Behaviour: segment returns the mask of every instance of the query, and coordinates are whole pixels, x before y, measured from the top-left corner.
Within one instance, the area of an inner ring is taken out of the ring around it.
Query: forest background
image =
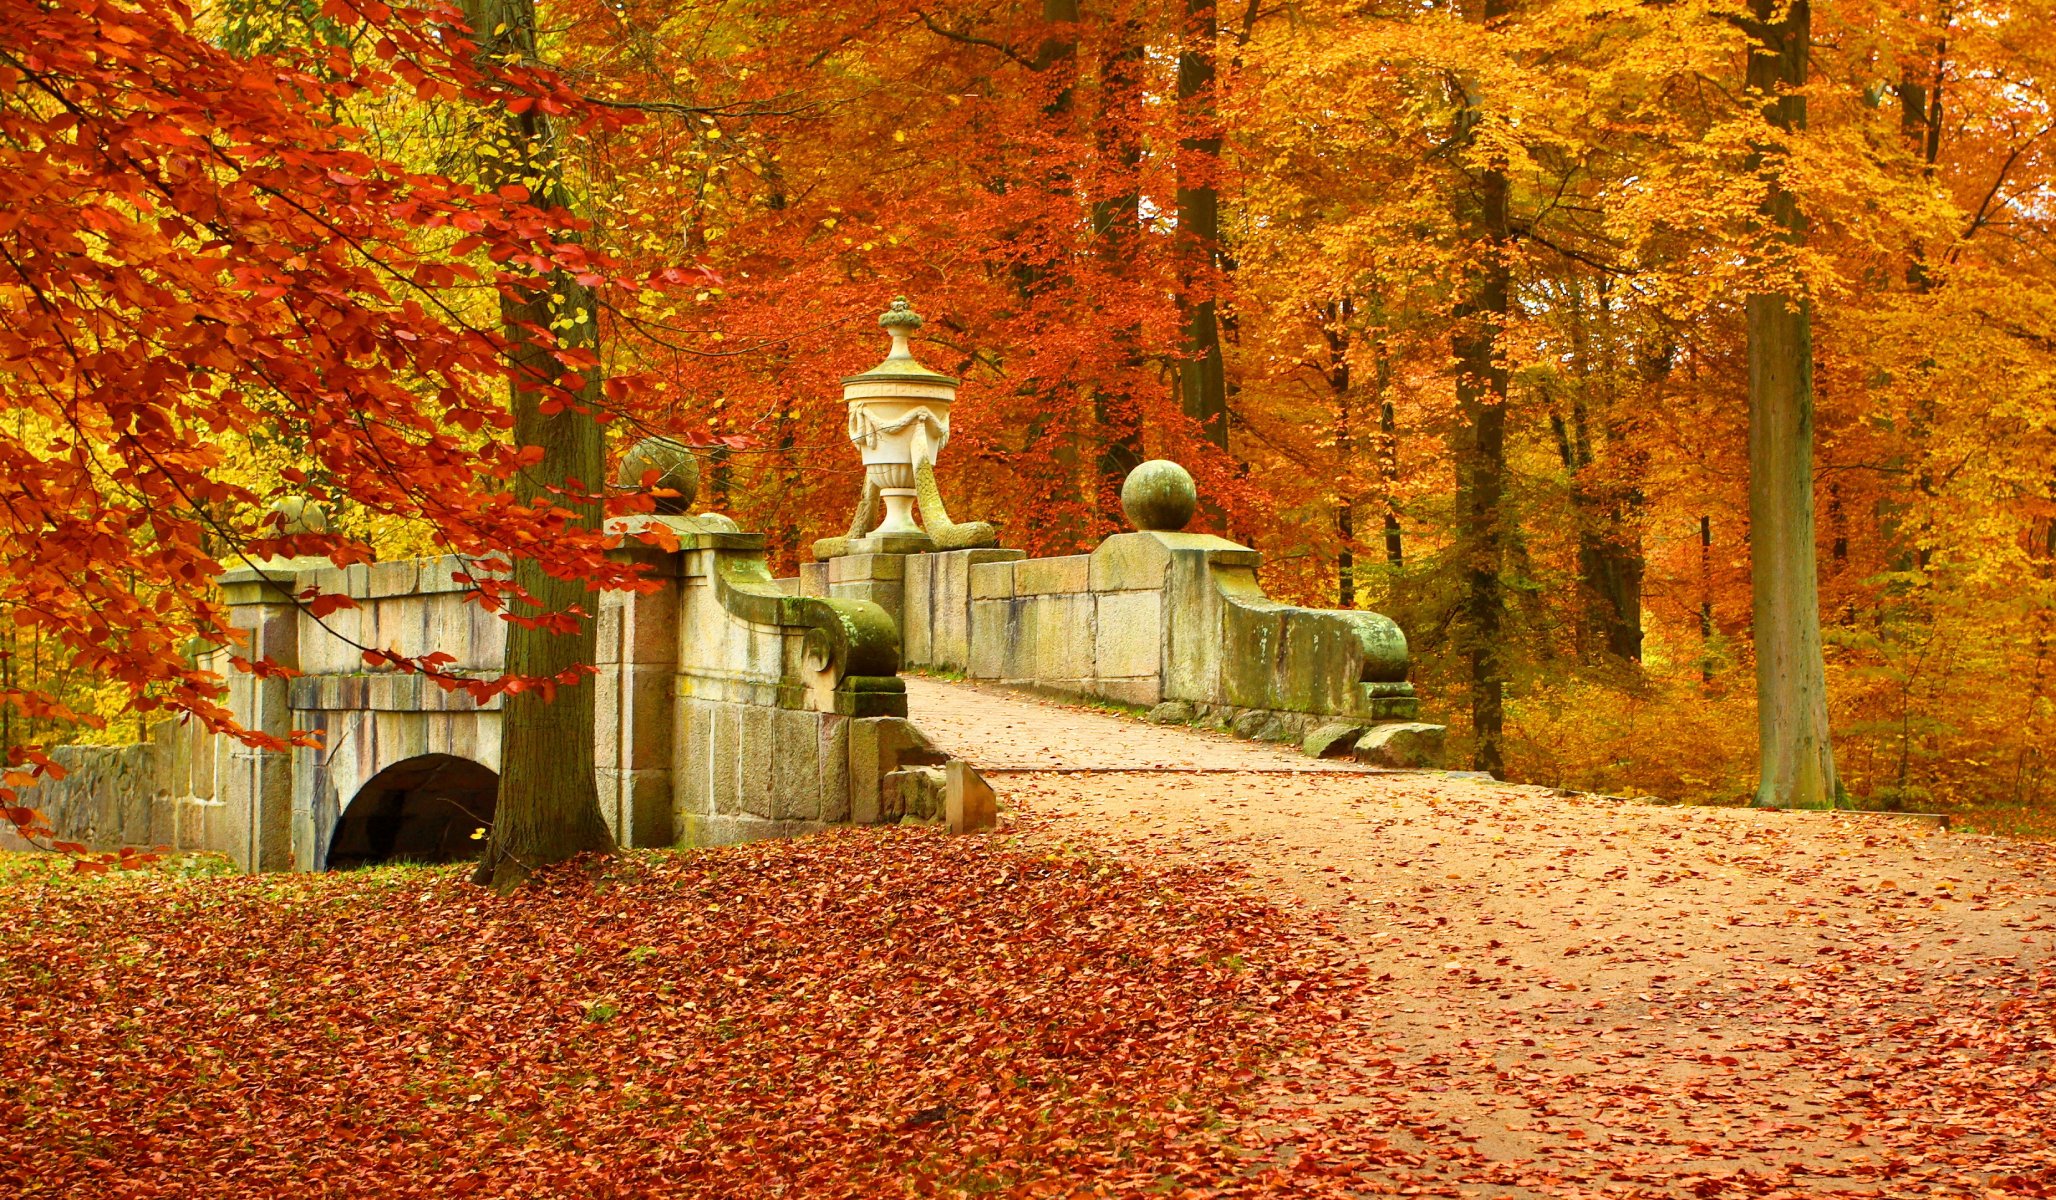
[[[1865,804],[2031,813],[2050,804],[2050,634],[2056,579],[2056,268],[2050,261],[2050,7],[1840,0],[1812,6],[1807,127],[1772,137],[1743,84],[1750,5],[1597,1],[1479,4],[849,3],[544,0],[536,49],[560,82],[558,164],[587,249],[610,262],[572,319],[592,324],[615,451],[646,431],[678,435],[703,452],[702,504],[770,534],[773,566],[789,573],[814,539],[842,532],[859,484],[837,380],[877,359],[876,312],[898,292],[929,317],[918,352],[965,382],[942,475],[952,512],[1003,523],[1006,543],[1040,554],[1078,552],[1119,528],[1118,483],[1143,457],[1177,458],[1198,476],[1210,527],[1266,551],[1264,582],[1280,598],[1388,612],[1408,633],[1427,710],[1451,723],[1457,755],[1525,781],[1693,801],[1745,799],[1756,786],[1749,564],[1747,293],[1803,293],[1813,315],[1818,556],[1830,710],[1842,787]],[[11,588],[1,618],[7,743],[128,739],[191,682],[80,652],[110,629]],[[153,0],[131,8],[244,60],[335,78],[421,49],[381,33],[379,5],[240,0],[188,10]],[[370,156],[419,172],[474,179],[496,138],[431,78],[403,70],[290,101]],[[324,451],[258,421],[189,429],[237,486],[193,501],[202,543],[224,561],[276,498],[334,484]],[[385,557],[451,544],[432,504],[356,503],[332,488],[338,533]],[[489,326],[494,299],[462,276],[415,272],[418,294]],[[1771,187],[1797,197],[1804,245],[1762,254],[1757,219]],[[423,260],[481,261],[476,242],[432,225],[413,246]],[[430,439],[484,446],[508,431],[462,420]],[[15,407],[10,454],[34,455],[31,405]],[[124,583],[146,616],[159,581],[139,570]],[[8,106],[36,106],[17,73],[0,79]]]

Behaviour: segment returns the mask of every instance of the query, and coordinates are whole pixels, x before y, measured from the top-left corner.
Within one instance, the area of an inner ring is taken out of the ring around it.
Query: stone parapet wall
[[[1017,551],[982,549],[898,555],[851,555],[804,567],[797,582],[801,592],[836,597],[866,596],[887,607],[901,623],[907,666],[1013,686],[1086,697],[1142,708],[1178,704],[1197,719],[1219,721],[1251,736],[1293,739],[1326,720],[1407,721],[1417,715],[1404,637],[1391,620],[1372,612],[1310,609],[1278,603],[1265,596],[1257,580],[1259,552],[1210,535],[1152,530],[1112,536],[1089,554],[1032,559]]]
[[[223,853],[242,863],[250,859],[250,828],[245,814],[233,812],[217,796],[217,779],[247,766],[248,750],[232,740],[211,734],[198,725],[167,721],[157,724],[143,742],[115,746],[77,745],[54,747],[50,756],[65,769],[63,779],[45,778],[24,794],[24,801],[42,814],[57,840],[82,843],[97,850],[136,849]]]

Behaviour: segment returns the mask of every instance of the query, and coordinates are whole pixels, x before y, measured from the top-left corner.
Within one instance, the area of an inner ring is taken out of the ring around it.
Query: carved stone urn
[[[985,522],[955,523],[948,515],[934,477],[935,462],[948,440],[950,415],[959,380],[927,368],[914,358],[908,337],[924,323],[901,296],[879,320],[893,340],[887,359],[870,370],[843,379],[848,435],[865,465],[864,489],[848,535],[816,542],[814,551],[818,560],[859,553],[911,553],[997,544],[996,528]]]

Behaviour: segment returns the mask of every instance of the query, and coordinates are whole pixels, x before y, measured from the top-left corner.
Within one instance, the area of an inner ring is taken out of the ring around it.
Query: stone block
[[[711,795],[712,791],[711,776],[713,769],[709,705],[691,700],[678,700],[677,704],[678,738],[673,759],[674,803],[677,812],[703,814],[712,812]]]
[[[849,820],[857,824],[873,824],[898,818],[886,816],[884,778],[894,772],[910,766],[940,766],[948,757],[936,749],[919,729],[901,717],[853,718],[847,725]]]
[[[1317,758],[1335,758],[1348,757],[1365,731],[1365,726],[1360,724],[1340,723],[1326,723],[1304,736],[1301,749],[1306,756]]]
[[[837,599],[869,601],[878,605],[894,616],[896,623],[902,618],[904,602],[904,583],[900,580],[859,580],[832,584],[830,589],[832,597]]]
[[[1021,560],[1012,561],[976,563],[970,567],[970,596],[973,601],[992,599],[1007,599],[1016,596],[1015,571]]]
[[[887,769],[887,736],[881,725],[892,718],[849,719],[845,740],[848,763],[847,776],[850,807],[847,819],[856,824],[874,824],[879,822],[881,813],[881,781]]]
[[[996,826],[996,795],[991,786],[968,764],[959,760],[951,760],[945,767],[944,815],[951,833],[964,833],[990,829]]]
[[[652,667],[629,667],[622,670],[619,689],[622,707],[620,730],[626,741],[620,748],[618,756],[626,768],[637,770],[668,768],[672,758],[673,718],[673,679],[668,669]]]
[[[902,662],[909,667],[927,666],[934,662],[933,636],[936,619],[937,567],[941,554],[909,556],[905,564],[905,575],[899,620]]]
[[[1185,701],[1167,700],[1157,704],[1151,708],[1146,717],[1150,723],[1162,725],[1189,725],[1197,720],[1199,714],[1193,705]]]
[[[740,716],[740,735],[737,748],[740,771],[736,809],[720,811],[737,811],[768,819],[773,816],[776,780],[775,769],[778,746],[777,733],[779,710],[760,705],[740,705],[733,710]]]
[[[1015,625],[1018,608],[1015,601],[1007,599],[974,600],[971,605],[969,654],[965,669],[968,677],[974,679],[1000,679],[1006,677],[1010,649],[1016,640]]]
[[[811,711],[775,710],[775,751],[772,765],[773,791],[770,816],[776,820],[819,820],[821,812],[819,756],[820,750],[819,724],[825,718]]]
[[[886,580],[903,581],[905,576],[907,556],[899,554],[854,554],[828,560],[827,577],[830,584]]]
[[[972,574],[982,566],[1015,562],[1025,557],[1024,551],[1007,549],[981,548],[913,556],[908,559],[903,630],[905,661],[910,665],[962,670],[969,666],[971,634]]]
[[[1089,586],[1094,592],[1111,592],[1145,590],[1161,591],[1165,586],[1171,554],[1158,537],[1149,533],[1113,534],[1090,553]]]
[[[1094,677],[1095,629],[1095,598],[1083,592],[1071,594],[1048,594],[1024,601],[1025,610],[1021,628],[1023,635],[1008,677],[1043,684],[1074,687]]]
[[[711,814],[731,814],[741,811],[742,781],[744,774],[744,732],[743,707],[735,705],[715,702],[703,705],[709,722],[708,755],[702,762],[709,780],[707,812]]]
[[[1074,555],[1064,557],[1023,559],[1013,564],[1013,583],[1015,594],[1023,596],[1074,593],[1082,593],[1088,591],[1091,555]]]
[[[423,566],[423,560],[402,560],[369,564],[367,587],[369,597],[376,598],[410,596],[418,590]]]
[[[675,842],[674,799],[671,773],[667,770],[647,770],[628,773],[625,813],[628,827],[627,844],[634,847],[668,847]]]
[[[1357,761],[1378,766],[1407,769],[1439,767],[1443,759],[1446,727],[1427,723],[1405,722],[1373,726],[1356,744],[1354,754]]]
[[[887,773],[881,780],[881,819],[888,823],[899,820],[932,821],[943,813],[947,789],[947,776],[944,767],[912,766]]]
[[[820,797],[820,819],[828,824],[849,821],[851,813],[849,739],[852,718],[831,714],[821,714],[817,726],[817,747],[818,793]]]
[[[1237,714],[1231,722],[1231,728],[1236,736],[1253,740],[1268,741],[1281,740],[1289,731],[1277,712],[1252,708]]]
[[[1163,660],[1162,629],[1162,594],[1155,591],[1095,594],[1095,633],[1094,674],[1102,680],[1146,677],[1152,680],[1159,678]]]
[[[610,593],[602,596],[597,622],[595,658],[595,665],[605,666],[621,662],[623,657],[623,631],[629,599],[618,593]]]
[[[799,565],[798,586],[798,594],[803,596],[826,597],[828,593],[828,582],[829,562],[804,562]]]
[[[1089,682],[1089,690],[1092,695],[1117,704],[1140,709],[1152,709],[1162,698],[1160,684],[1153,676],[1134,679],[1096,679]]]

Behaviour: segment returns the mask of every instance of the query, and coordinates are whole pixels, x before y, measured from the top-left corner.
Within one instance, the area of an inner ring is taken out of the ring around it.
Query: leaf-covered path
[[[1262,891],[1324,924],[1369,969],[1371,986],[1307,1057],[1276,1081],[1272,1128],[1281,1155],[1372,1187],[1483,1195],[2056,1195],[2056,863],[2049,846],[1943,832],[1897,817],[1666,807],[1432,774],[1372,773],[1205,733],[973,687],[913,680],[914,717],[942,744],[986,768],[1030,842],[1094,841],[1149,860],[1232,862]]]
[[[1428,774],[1377,773],[1098,712],[914,680],[916,719],[991,773],[1007,807],[998,833],[955,838],[935,829],[854,830],[707,852],[647,852],[566,867],[510,897],[474,888],[453,867],[191,879],[151,871],[77,880],[33,859],[0,860],[0,1197],[847,1197],[1074,1196],[1971,1197],[2056,1195],[2056,976],[2056,869],[2045,847],[1929,831],[1885,818],[1662,808]]]

